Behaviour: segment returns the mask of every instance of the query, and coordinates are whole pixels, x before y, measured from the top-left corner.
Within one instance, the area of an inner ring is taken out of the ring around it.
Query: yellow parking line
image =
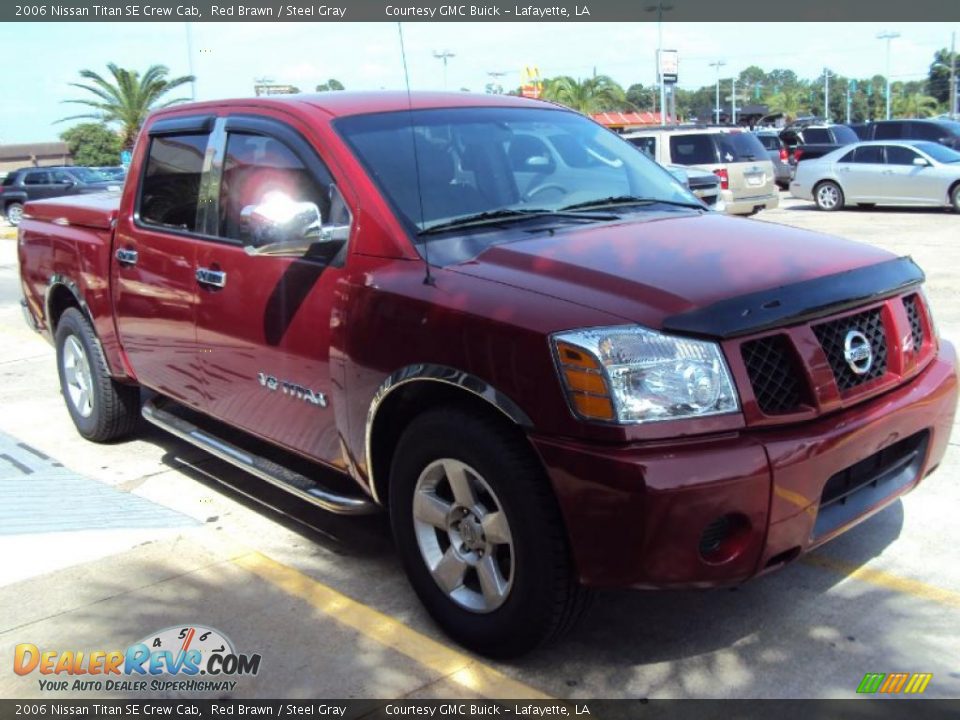
[[[879,587],[919,598],[955,607],[960,607],[960,593],[882,571],[865,567],[820,555],[806,555],[801,560],[803,564],[830,570],[851,578]]]
[[[442,675],[446,679],[480,695],[492,699],[550,699],[550,696],[505,675],[497,670],[446,646],[406,626],[396,620],[345,595],[315,580],[295,569],[278,562],[258,552],[251,552],[232,559],[234,563],[265,580],[290,595],[298,597],[338,622]]]

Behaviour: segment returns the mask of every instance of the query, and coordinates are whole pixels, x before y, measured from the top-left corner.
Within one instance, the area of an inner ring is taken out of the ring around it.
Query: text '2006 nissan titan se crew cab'
[[[54,341],[65,403],[80,434],[97,442],[131,433],[139,416],[328,510],[349,514],[388,509],[399,554],[415,591],[440,626],[456,640],[484,654],[507,656],[527,651],[572,625],[595,587],[699,588],[738,583],[783,565],[890,504],[936,468],[945,452],[958,398],[954,348],[939,338],[916,264],[865,244],[712,213],[669,174],[621,138],[576,113],[542,102],[502,96],[345,92],[182,105],[153,113],[141,131],[123,193],[29,202],[18,240],[27,322]]]

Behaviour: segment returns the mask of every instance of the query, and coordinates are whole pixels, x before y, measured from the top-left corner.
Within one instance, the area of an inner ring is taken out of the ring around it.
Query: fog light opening
[[[736,513],[732,513],[718,517],[707,526],[701,535],[699,546],[699,551],[702,559],[706,562],[712,564],[721,564],[731,561],[741,554],[746,547],[750,532],[750,522],[746,516]]]

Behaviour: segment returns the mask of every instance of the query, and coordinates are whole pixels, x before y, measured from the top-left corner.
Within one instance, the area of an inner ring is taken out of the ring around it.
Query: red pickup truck
[[[19,254],[26,319],[55,344],[63,396],[79,433],[93,441],[111,441],[135,430],[139,416],[327,510],[349,514],[388,509],[401,560],[419,597],[446,633],[479,652],[503,657],[527,651],[573,624],[595,587],[702,588],[740,582],[784,565],[888,505],[936,468],[944,455],[958,399],[954,347],[939,338],[915,263],[870,246],[794,229],[717,215],[634,147],[581,115],[543,102],[500,96],[343,92],[183,105],[153,113],[140,134],[123,194],[31,202],[20,225]]]

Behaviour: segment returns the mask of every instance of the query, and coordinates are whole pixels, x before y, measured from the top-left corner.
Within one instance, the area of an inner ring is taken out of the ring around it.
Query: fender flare
[[[429,382],[446,384],[468,392],[484,401],[501,413],[515,424],[524,428],[532,428],[533,424],[529,417],[511,398],[480,378],[470,373],[447,366],[427,363],[406,366],[396,371],[386,378],[373,396],[368,409],[365,426],[365,447],[368,487],[375,501],[382,505],[383,501],[378,495],[372,460],[373,430],[379,410],[386,399],[397,389],[408,384],[418,382]]]
[[[51,343],[55,343],[55,330],[51,314],[51,300],[54,290],[58,287],[65,287],[72,295],[76,301],[79,308],[94,330],[93,334],[94,340],[102,357],[107,357],[100,339],[96,332],[94,319],[88,305],[84,299],[78,284],[65,274],[54,273],[49,280],[44,299],[44,310],[47,329]],[[113,378],[114,374],[108,362],[106,368],[108,375]]]

